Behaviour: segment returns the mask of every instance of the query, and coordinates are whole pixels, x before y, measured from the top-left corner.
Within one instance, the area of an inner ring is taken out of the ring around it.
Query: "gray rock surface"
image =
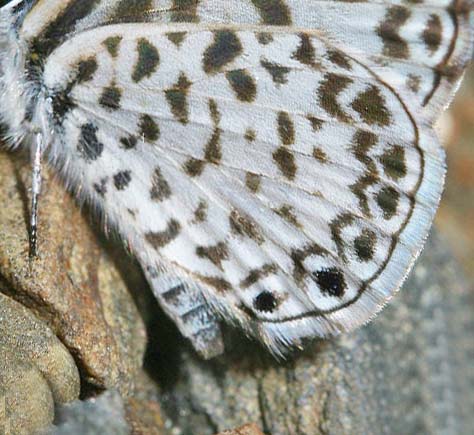
[[[119,393],[115,390],[110,390],[96,398],[85,401],[76,401],[70,404],[59,407],[56,413],[56,421],[57,427],[48,432],[53,435],[127,435],[132,432],[125,418],[125,410],[123,401]]]

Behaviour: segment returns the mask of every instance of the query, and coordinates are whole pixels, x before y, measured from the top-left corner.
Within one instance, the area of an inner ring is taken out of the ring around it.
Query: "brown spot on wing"
[[[99,196],[104,197],[107,192],[107,187],[108,177],[104,177],[100,179],[98,183],[94,183],[93,186],[94,189]]]
[[[166,35],[169,40],[178,47],[180,47],[186,37],[186,32],[170,32],[166,34]]]
[[[290,145],[294,143],[295,139],[295,128],[293,122],[289,116],[288,112],[280,111],[278,114],[277,123],[278,127],[278,131],[282,145]]]
[[[261,17],[262,23],[270,25],[291,25],[292,21],[290,11],[284,0],[251,0],[252,4],[256,7]]]
[[[315,132],[319,131],[322,127],[324,123],[324,121],[311,115],[308,115],[307,118],[310,123],[313,130]]]
[[[138,59],[134,67],[134,72],[133,70],[132,77],[133,81],[138,82],[142,80],[151,76],[156,70],[159,64],[160,59],[158,51],[156,47],[149,41],[145,38],[140,38],[137,42]]]
[[[411,14],[410,10],[406,7],[402,6],[392,6],[387,12],[382,23],[376,29],[377,34],[383,41],[384,46],[383,49],[383,54],[387,56],[399,59],[409,59],[409,48],[407,43],[399,33],[401,28],[408,20]]]
[[[127,0],[121,0],[118,6],[115,11],[113,22],[128,22],[142,18],[151,10],[153,9],[153,0],[137,0],[133,1]]]
[[[243,48],[239,39],[235,32],[228,30],[215,31],[213,42],[205,51],[203,59],[203,68],[206,73],[214,73],[219,71],[226,65],[231,62],[242,53]]]
[[[248,128],[246,131],[244,136],[247,141],[250,142],[254,142],[256,138],[256,133],[254,129]]]
[[[218,126],[221,118],[220,112],[219,114],[217,103],[213,99],[209,99],[209,109],[212,121],[215,127],[212,135],[205,147],[205,161],[215,164],[219,164],[222,158],[221,137],[221,130]]]
[[[240,101],[247,102],[252,102],[256,99],[257,87],[254,78],[244,69],[240,69],[227,72],[226,77],[228,81],[235,93],[237,97]]]
[[[343,262],[347,262],[347,258],[345,252],[345,244],[344,240],[342,236],[342,230],[347,226],[351,225],[354,221],[355,217],[350,213],[343,213],[330,222],[329,226],[331,231],[331,237],[335,244],[337,250],[338,256]]]
[[[149,232],[144,235],[147,241],[154,249],[158,250],[162,248],[173,241],[180,233],[181,227],[178,221],[174,219],[170,219],[168,222],[167,227],[164,231],[153,232]]]
[[[263,243],[264,239],[259,230],[257,226],[249,217],[245,216],[236,210],[234,209],[230,214],[229,219],[230,227],[233,233],[242,236],[246,236],[253,240],[259,244]]]
[[[150,198],[154,201],[160,202],[170,197],[171,195],[171,190],[169,184],[163,175],[160,168],[156,167],[152,175],[151,181]]]
[[[132,149],[136,147],[138,141],[136,137],[137,136],[129,135],[131,136],[121,137],[120,139],[120,143],[122,148],[128,150]]]
[[[377,203],[382,210],[384,219],[388,220],[396,215],[400,196],[399,192],[392,187],[384,187],[376,194],[376,199]]]
[[[267,45],[271,43],[274,39],[272,34],[268,32],[259,32],[256,36],[259,43],[263,45]]]
[[[292,180],[296,177],[297,168],[293,154],[285,147],[280,147],[272,154],[273,158],[281,172],[287,179]]]
[[[296,52],[291,57],[295,59],[301,63],[310,66],[317,69],[320,65],[316,61],[316,55],[314,47],[311,41],[310,36],[304,33],[299,34],[300,40],[300,44]]]
[[[262,59],[261,62],[262,67],[270,74],[274,83],[278,85],[286,84],[288,80],[287,77],[288,73],[292,70],[290,68],[271,62],[265,59]]]
[[[104,145],[99,141],[97,135],[98,127],[91,123],[87,123],[82,125],[78,142],[77,147],[79,154],[86,162],[90,162],[98,159],[102,154],[104,149]]]
[[[196,254],[201,258],[205,258],[211,262],[220,269],[222,270],[222,262],[229,258],[228,246],[224,242],[220,242],[216,244],[217,245],[204,247],[205,246],[198,246],[196,249]]]
[[[332,50],[328,50],[327,54],[330,61],[334,64],[349,71],[352,69],[350,63],[348,59],[340,50],[334,50],[336,49]]]
[[[379,158],[382,164],[386,175],[395,180],[399,180],[407,175],[407,168],[405,158],[405,151],[403,147],[398,145],[394,145],[389,149],[384,152],[384,154]]]
[[[321,163],[327,163],[328,159],[327,154],[319,147],[313,147],[313,157]]]
[[[170,106],[171,111],[173,115],[180,123],[185,124],[189,122],[188,115],[188,106],[187,97],[191,83],[187,78],[185,74],[182,72],[179,77],[177,82],[172,88],[165,90],[165,96],[167,101]]]
[[[122,37],[122,36],[117,35],[119,36],[111,36],[104,40],[103,44],[106,48],[110,55],[115,59],[118,55],[120,44],[123,38]]]
[[[122,90],[115,85],[113,82],[111,85],[103,89],[102,93],[99,100],[99,104],[104,107],[113,110],[118,110],[120,107],[120,103],[122,94]]]
[[[129,184],[131,180],[131,171],[129,170],[124,170],[126,171],[121,171],[117,173],[113,176],[114,184],[116,188],[116,189],[120,191],[125,189]]]
[[[431,14],[428,22],[424,31],[422,35],[423,40],[430,53],[433,54],[438,50],[441,44],[442,40],[443,29],[440,17],[435,14]]]
[[[207,218],[208,209],[208,205],[206,201],[202,200],[201,199],[198,205],[198,206],[194,212],[194,222],[204,222]]]
[[[219,128],[215,128],[211,137],[206,145],[205,152],[205,159],[209,162],[215,164],[219,164],[222,158],[222,151],[220,139],[221,135],[221,131]]]
[[[86,82],[92,80],[94,75],[98,68],[97,60],[96,60],[95,56],[91,56],[90,58],[80,61],[77,66],[77,72],[76,83],[81,83]]]
[[[298,228],[302,228],[301,224],[299,223],[294,211],[293,207],[287,204],[283,204],[280,208],[276,209],[274,209],[275,212],[286,221],[292,225]]]
[[[270,275],[277,273],[278,268],[276,264],[270,263],[272,264],[266,264],[257,269],[250,270],[246,278],[240,282],[240,288],[246,289],[257,283],[259,281],[265,278]]]
[[[367,124],[371,125],[388,126],[391,121],[391,115],[386,105],[385,100],[377,86],[372,85],[366,90],[358,94],[358,95],[351,105],[354,110],[358,112],[361,117]]]
[[[411,91],[415,93],[417,93],[420,91],[420,87],[422,79],[421,76],[413,74],[408,74],[407,78],[407,82],[406,84]]]
[[[215,289],[218,293],[223,293],[232,289],[232,287],[230,283],[226,280],[222,278],[218,277],[212,277],[201,275],[197,275],[200,280],[207,285]]]
[[[256,174],[251,173],[247,172],[245,182],[248,189],[254,193],[258,192],[260,188],[261,180],[261,176]]]
[[[354,241],[354,249],[356,254],[360,261],[366,262],[372,260],[375,252],[375,246],[377,238],[376,234],[372,231],[367,229],[363,229],[361,233]]]
[[[199,159],[191,158],[190,159],[186,161],[184,165],[184,169],[187,174],[192,177],[195,177],[201,175],[201,174],[204,169],[205,165],[205,161]]]
[[[173,0],[171,22],[198,22],[197,7],[199,3],[199,0]]]
[[[352,120],[349,115],[342,108],[337,99],[340,93],[342,93],[353,81],[351,78],[346,76],[332,73],[327,73],[319,87],[317,93],[319,102],[325,111],[332,116],[337,118],[339,121],[348,123]]]
[[[139,128],[140,136],[144,138],[148,142],[155,142],[159,139],[160,131],[159,127],[151,116],[145,114],[140,117]]]
[[[365,216],[370,217],[371,215],[366,193],[366,189],[370,186],[376,183],[379,179],[377,168],[373,160],[367,153],[378,143],[378,138],[374,133],[362,130],[359,130],[354,134],[352,151],[355,156],[366,168],[364,172],[353,185],[349,186],[350,190],[356,195],[359,201],[359,205]]]

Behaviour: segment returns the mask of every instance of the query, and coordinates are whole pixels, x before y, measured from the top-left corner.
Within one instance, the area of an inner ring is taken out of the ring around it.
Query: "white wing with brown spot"
[[[416,100],[422,106],[426,118],[433,122],[450,101],[467,63],[472,57],[474,33],[474,6],[472,0],[420,0],[412,1],[390,0],[363,0],[359,1],[327,0],[310,1],[306,0],[211,0],[182,1],[178,0],[147,0],[139,2],[131,2],[127,0],[86,1],[78,11],[77,0],[57,1],[40,2],[27,17],[23,27],[26,39],[39,38],[53,48],[60,40],[59,34],[68,39],[73,34],[103,25],[131,22],[151,22],[162,24],[190,22],[202,25],[223,24],[239,27],[245,25],[278,26],[315,31],[336,47],[354,56],[373,69],[395,90],[404,90],[408,98]],[[67,22],[75,24],[61,27],[57,31],[48,31],[47,22],[42,25],[45,7],[49,7],[52,15],[60,22]],[[59,12],[58,3],[62,5],[63,15]],[[66,19],[72,15],[78,16],[75,20]]]
[[[44,69],[44,99],[49,105],[55,141],[50,152],[71,184],[103,211],[133,248],[165,310],[175,319],[181,330],[209,355],[221,351],[218,327],[212,312],[240,325],[278,354],[308,336],[325,336],[354,328],[370,319],[400,286],[423,244],[436,209],[443,183],[444,157],[428,121],[403,89],[394,90],[377,72],[327,42],[318,32],[244,25],[237,29],[226,26],[131,24],[118,24],[83,32],[64,43],[50,55]]]

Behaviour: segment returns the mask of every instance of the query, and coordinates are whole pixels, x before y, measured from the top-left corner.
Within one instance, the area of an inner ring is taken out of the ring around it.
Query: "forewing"
[[[219,26],[210,29],[197,25],[121,24],[82,33],[63,44],[49,58],[44,71],[46,97],[55,113],[52,158],[63,166],[68,179],[107,216],[135,252],[158,296],[184,283],[226,319],[241,325],[277,353],[307,336],[325,336],[356,327],[371,318],[400,286],[427,234],[438,203],[444,172],[444,157],[427,121],[413,112],[417,109],[370,69],[321,38],[318,33],[252,28],[237,30]]]
[[[106,24],[134,22],[153,22],[158,24],[190,22],[203,25],[210,24],[281,26],[310,31],[316,31],[335,46],[363,62],[383,76],[385,81],[396,90],[404,90],[410,99],[418,102],[423,108],[424,116],[433,123],[450,100],[458,84],[467,63],[472,57],[474,34],[474,8],[472,0],[441,0],[409,1],[389,0],[349,1],[327,0],[316,1],[300,0],[197,0],[193,1],[149,0],[137,2],[126,0],[91,1],[73,0],[51,0],[47,2],[38,2],[24,22],[22,32],[40,54],[49,52],[72,34]]]

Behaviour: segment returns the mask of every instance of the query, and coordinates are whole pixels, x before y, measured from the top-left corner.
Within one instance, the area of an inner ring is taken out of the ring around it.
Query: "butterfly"
[[[0,115],[2,136],[12,146],[30,149],[34,160],[31,247],[36,250],[36,221],[43,154],[80,201],[87,201],[116,229],[138,260],[160,305],[198,352],[208,359],[223,352],[222,319],[263,342],[274,354],[281,355],[310,336],[326,337],[353,329],[369,321],[399,289],[425,241],[443,189],[445,157],[432,126],[454,94],[473,49],[473,5],[470,0],[356,1],[322,0],[15,0],[0,2]]]

